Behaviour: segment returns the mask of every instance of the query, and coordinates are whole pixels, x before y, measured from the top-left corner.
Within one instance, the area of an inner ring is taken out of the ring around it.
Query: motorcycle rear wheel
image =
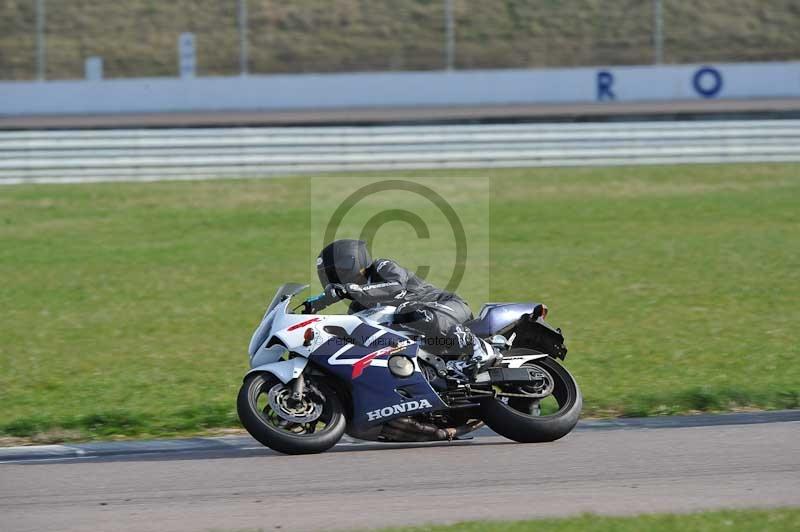
[[[512,398],[505,402],[497,398],[485,399],[481,406],[481,418],[492,430],[509,439],[522,443],[534,443],[554,441],[568,434],[577,424],[582,407],[582,397],[579,387],[570,373],[553,358],[548,357],[535,360],[530,363],[546,371],[553,380],[554,387],[552,395],[558,404],[558,409],[554,413],[546,415],[533,415],[527,412],[526,399]],[[529,354],[534,352],[520,348],[512,354]]]
[[[321,412],[316,419],[307,423],[289,421],[274,409],[268,398],[270,391],[276,390],[281,391],[289,385],[283,385],[279,379],[270,373],[258,373],[247,376],[240,390],[237,400],[237,411],[242,425],[254,438],[264,445],[276,451],[286,454],[310,454],[323,452],[334,446],[341,438],[345,431],[346,421],[341,402],[334,392],[321,382],[311,381],[324,394],[324,404],[309,394],[302,399],[309,402],[308,408],[321,408]]]

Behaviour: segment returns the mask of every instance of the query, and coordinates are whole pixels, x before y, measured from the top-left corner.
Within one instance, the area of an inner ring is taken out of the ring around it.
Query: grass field
[[[591,515],[562,519],[547,519],[511,522],[468,522],[445,526],[428,526],[384,529],[380,532],[586,532],[711,532],[736,530],[742,532],[781,532],[800,529],[800,509],[778,509],[766,511],[753,510],[708,512],[684,515],[648,515],[633,517],[610,517]]]
[[[246,346],[267,300],[280,282],[306,278],[312,267],[308,178],[229,181],[27,186],[0,187],[0,399],[0,434],[44,440],[182,433],[237,426],[233,401],[247,365]],[[424,172],[438,182],[461,183],[456,176],[491,176],[490,295],[493,300],[543,300],[551,306],[550,322],[564,329],[570,351],[567,362],[585,392],[585,415],[649,415],[744,408],[794,408],[800,406],[800,371],[797,329],[800,313],[800,165],[735,165],[584,169]],[[486,198],[463,187],[449,199],[472,207],[485,204]],[[470,285],[460,290],[477,309],[486,287]]]
[[[444,0],[336,0],[304,0],[300,1],[248,0],[249,69],[251,73],[322,72],[441,69],[444,62]],[[198,75],[208,76],[239,74],[239,39],[235,0],[174,0],[166,3],[153,0],[73,0],[47,3],[45,31],[48,79],[83,78],[86,57],[102,56],[106,78],[178,75],[176,45],[181,32],[196,33]],[[506,0],[499,2],[460,0],[454,3],[456,68],[519,68],[588,65],[650,64],[653,60],[653,5],[651,0],[537,0]],[[663,2],[664,58],[667,63],[794,60],[800,57],[800,43],[796,37],[800,11],[797,0],[707,0],[700,2],[673,0]],[[35,2],[28,0],[0,1],[0,79],[33,79],[36,75],[36,29]]]

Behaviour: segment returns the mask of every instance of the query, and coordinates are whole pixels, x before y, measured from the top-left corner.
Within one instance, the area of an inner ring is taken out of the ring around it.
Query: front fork
[[[292,399],[298,402],[302,400],[305,389],[305,382],[304,375],[301,373],[294,381],[292,384]]]

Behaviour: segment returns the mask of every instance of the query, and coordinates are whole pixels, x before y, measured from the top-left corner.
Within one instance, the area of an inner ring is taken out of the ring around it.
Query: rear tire
[[[551,357],[534,360],[530,363],[545,369],[553,377],[555,386],[552,394],[559,404],[559,410],[553,414],[541,416],[530,415],[519,410],[519,401],[515,398],[506,403],[496,398],[486,399],[481,406],[481,417],[490,428],[502,436],[520,443],[534,443],[555,441],[572,431],[578,421],[582,407],[582,395],[576,382],[567,370]]]
[[[247,376],[240,390],[237,400],[237,411],[242,425],[254,438],[264,445],[276,451],[287,454],[308,454],[324,452],[334,446],[341,438],[345,431],[346,421],[342,404],[335,392],[317,380],[313,384],[319,388],[325,396],[325,401],[320,419],[321,423],[314,422],[314,426],[324,423],[324,427],[319,432],[307,433],[293,433],[289,428],[291,423],[282,428],[275,424],[276,415],[267,415],[268,406],[261,410],[258,405],[259,396],[268,393],[271,388],[282,383],[271,373],[258,373]],[[278,418],[278,422],[284,422]]]

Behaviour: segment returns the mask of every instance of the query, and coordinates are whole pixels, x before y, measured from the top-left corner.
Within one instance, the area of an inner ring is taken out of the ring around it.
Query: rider
[[[424,336],[427,350],[436,353],[443,352],[472,355],[472,361],[479,364],[489,358],[485,343],[476,337],[462,322],[472,318],[472,313],[467,303],[457,295],[435,287],[389,259],[372,260],[365,242],[360,240],[340,239],[329,244],[321,251],[316,262],[319,279],[325,289],[326,303],[330,304],[341,299],[348,299],[352,301],[349,308],[349,314],[380,305],[397,306],[394,321]]]

